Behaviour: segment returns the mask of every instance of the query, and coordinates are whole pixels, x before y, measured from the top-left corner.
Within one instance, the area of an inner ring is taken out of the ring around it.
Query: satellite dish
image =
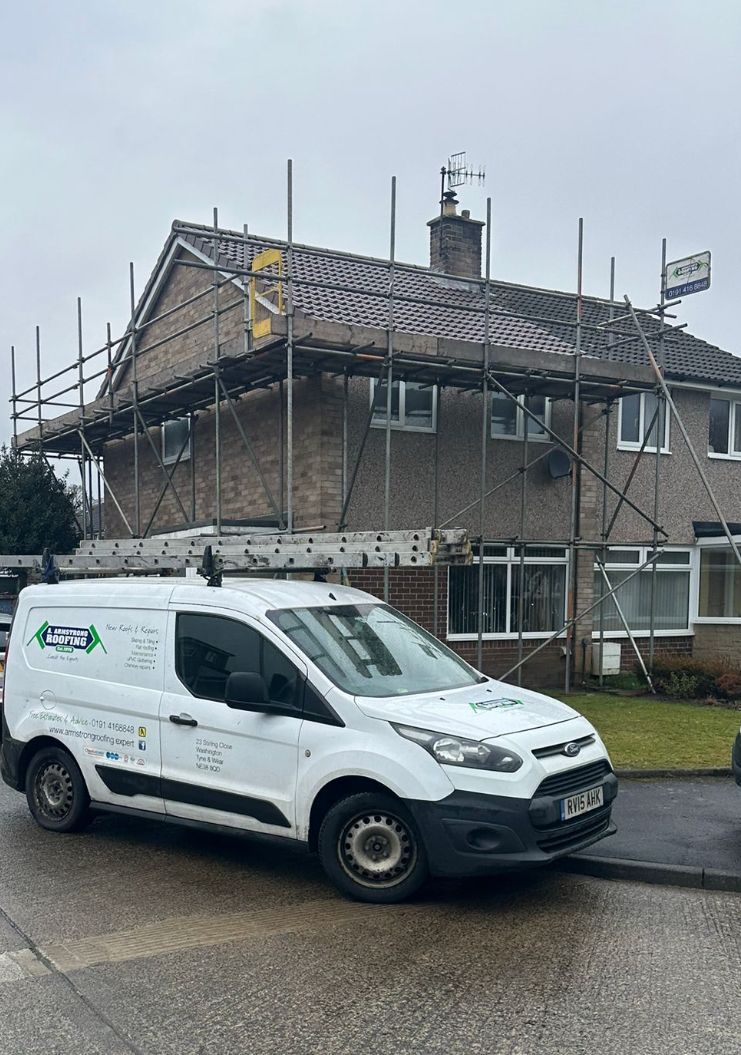
[[[571,471],[571,460],[568,454],[562,448],[554,448],[549,454],[547,460],[547,466],[548,472],[552,479],[558,479],[569,475]]]

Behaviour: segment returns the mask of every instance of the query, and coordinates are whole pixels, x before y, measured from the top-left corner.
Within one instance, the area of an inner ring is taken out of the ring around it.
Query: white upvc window
[[[629,394],[620,399],[618,449],[640,451],[647,433],[649,433],[643,451],[656,453],[656,446],[659,429],[659,417],[663,418],[663,439],[660,452],[669,454],[670,412],[667,403],[663,404],[661,411],[657,414],[658,400],[656,394],[651,392]]]
[[[708,456],[712,458],[733,459],[741,459],[741,399],[731,398],[727,396],[713,395],[709,401],[708,448]]]
[[[741,620],[741,568],[731,548],[724,538],[704,541],[700,543],[698,603],[698,622],[740,624]],[[735,541],[741,547],[741,539],[734,537]]]
[[[529,545],[525,547],[521,569],[519,547],[485,543],[483,562],[483,638],[488,639],[511,639],[517,637],[521,613],[523,638],[529,639],[546,638],[564,626],[566,618],[568,551],[563,547]],[[448,568],[448,622],[447,639],[452,640],[474,640],[478,634],[479,592],[479,552],[476,546],[473,565]],[[520,586],[522,582],[522,603],[520,603]]]
[[[605,568],[610,585],[606,584],[599,566],[595,561],[594,572],[594,601],[617,585],[616,593],[605,600],[600,608],[594,609],[593,636],[598,638],[601,618],[606,636],[613,637],[627,637],[613,597],[616,599],[634,636],[649,636],[651,627],[651,592],[653,588],[654,631],[657,636],[671,636],[691,633],[694,575],[692,550],[688,548],[665,548],[658,557],[655,574],[650,566],[631,576],[653,553],[651,547],[610,547],[607,553]]]
[[[162,460],[165,465],[176,462],[184,443],[185,448],[180,456],[180,463],[191,457],[190,428],[191,424],[189,416],[164,422],[161,427],[162,437]]]
[[[436,426],[436,417],[437,411],[435,386],[411,381],[398,380],[392,382],[390,423],[392,428],[396,429],[434,433]],[[387,415],[387,386],[385,381],[378,382],[371,379],[370,392],[371,405],[378,387],[372,423],[373,427],[385,427]]]
[[[551,398],[538,394],[520,395],[516,403],[509,397],[500,392],[494,392],[491,399],[491,438],[524,441],[527,421],[527,433],[528,441],[546,441],[550,438],[545,428],[550,428],[551,416]],[[524,412],[525,405],[540,420],[536,421]]]

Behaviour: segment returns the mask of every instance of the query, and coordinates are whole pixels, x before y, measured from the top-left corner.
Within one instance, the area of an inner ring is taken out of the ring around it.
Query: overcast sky
[[[689,298],[680,310],[692,331],[741,355],[735,319],[741,274],[740,166],[741,4],[734,0],[459,0],[156,0],[4,0],[0,5],[0,131],[3,155],[0,341],[0,440],[9,434],[10,343],[18,348],[20,383],[35,377],[34,326],[41,326],[44,373],[66,364],[76,355],[76,296],[83,297],[86,348],[102,344],[107,319],[119,333],[127,318],[129,259],[135,262],[138,285],[145,282],[175,217],[208,224],[215,205],[222,224],[285,236],[285,159],[294,158],[296,240],[376,255],[387,253],[390,176],[398,176],[397,256],[427,264],[427,221],[438,209],[440,167],[453,151],[467,150],[472,163],[486,165],[486,187],[462,188],[460,203],[482,218],[486,194],[493,198],[493,272],[496,278],[569,290],[575,283],[577,218],[585,217],[585,290],[606,295],[611,253],[617,256],[618,291],[647,306],[658,294],[661,237],[667,236],[670,259],[708,248],[713,252],[713,289]]]

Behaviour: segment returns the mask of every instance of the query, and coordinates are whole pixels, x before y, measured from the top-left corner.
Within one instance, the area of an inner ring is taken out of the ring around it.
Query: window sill
[[[741,617],[719,617],[697,617],[694,621],[695,624],[704,625],[737,625],[741,626]]]
[[[177,457],[167,458],[166,459],[163,455],[162,460],[163,465],[167,466],[169,465],[173,465],[178,461]],[[183,454],[179,460],[179,465],[190,460],[190,453],[186,453],[188,454]]]
[[[518,633],[489,633],[485,632],[482,636],[482,641],[509,641],[518,642]],[[547,632],[524,632],[522,635],[523,641],[541,641],[551,638],[555,631]],[[457,634],[449,633],[445,636],[447,641],[458,642],[475,642],[479,639],[477,634]],[[561,631],[556,640],[560,640],[566,636],[566,631]]]
[[[629,452],[656,455],[656,448],[652,447],[645,447],[641,453],[641,443],[634,444],[623,442],[618,442],[617,446],[617,450]],[[661,455],[671,455],[672,451],[668,448],[662,448],[660,452]]]
[[[524,443],[525,438],[524,435],[501,435],[491,432],[489,438],[496,441],[515,442]],[[528,435],[528,443],[544,443],[555,442],[550,436],[534,435]]]
[[[707,458],[714,460],[737,462],[741,461],[741,453],[734,454],[732,453],[722,453],[708,452]]]
[[[657,638],[662,637],[676,637],[685,636],[689,637],[694,636],[694,629],[684,629],[675,630],[655,630],[653,635]],[[605,631],[604,635],[605,639],[612,639],[629,640],[629,635],[624,631]],[[637,639],[646,639],[650,638],[650,630],[633,631],[632,636]],[[600,636],[599,631],[592,631],[592,640],[599,640]]]
[[[391,421],[390,427],[392,431],[407,432],[414,432],[428,434],[433,434],[437,431],[435,426],[419,426],[403,424]],[[386,421],[374,421],[370,424],[372,428],[386,430]]]

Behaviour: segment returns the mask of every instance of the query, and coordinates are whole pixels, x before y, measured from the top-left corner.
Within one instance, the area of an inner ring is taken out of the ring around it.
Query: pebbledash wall
[[[470,505],[453,523],[479,534],[480,395],[443,389],[437,411],[437,434],[393,428],[390,528],[421,527],[433,523],[434,451],[438,444],[439,524]],[[341,509],[343,396],[341,381],[327,374],[296,381],[294,389],[294,494],[296,527],[337,528]],[[693,520],[717,519],[677,427],[670,427],[668,452],[660,455],[659,522],[666,526],[671,544],[694,547]],[[270,518],[273,514],[227,407],[222,403],[222,516],[226,519]],[[176,468],[174,479],[190,523],[212,520],[215,504],[214,413],[201,411],[193,424],[191,457]],[[280,495],[281,392],[275,387],[243,397],[236,405],[276,499],[285,509],[285,494]],[[527,474],[525,536],[534,540],[566,540],[569,529],[570,482],[552,479],[543,460]],[[376,529],[382,526],[385,429],[373,427],[369,435],[349,512],[348,529]],[[659,634],[654,645],[659,655],[696,654],[740,663],[741,627],[698,622],[682,634]],[[433,630],[433,574],[426,569],[391,571],[391,602],[429,629]],[[213,352],[213,331],[207,324],[139,359],[139,384],[145,387],[147,375],[197,353],[209,359]],[[520,532],[520,476],[500,489],[486,505],[485,532],[489,539],[512,539]],[[133,523],[133,442],[128,440],[107,444],[104,469],[129,519]],[[709,392],[676,386],[673,396],[700,456],[707,451]],[[741,521],[741,462],[705,459],[704,466],[730,520]],[[581,472],[579,487],[580,537],[591,540],[601,537],[602,486],[591,473]],[[517,472],[525,454],[522,440],[488,439],[487,489]],[[205,288],[202,271],[175,267],[152,308],[154,314],[165,312]],[[163,486],[163,474],[146,439],[139,440],[141,524],[146,525]],[[554,685],[563,681],[563,639],[558,639],[525,665],[522,678],[527,685]],[[370,385],[365,379],[350,382],[348,465],[352,468],[359,449],[370,403]],[[221,292],[221,306],[235,305],[221,317],[220,335],[223,354],[243,341],[242,295],[226,285]],[[599,407],[584,407],[583,453],[594,465],[603,466],[605,417]],[[636,453],[619,449],[618,405],[612,410],[608,448],[609,478],[620,488],[624,487]],[[205,311],[202,300],[174,312],[167,320],[149,327],[139,340],[142,350],[194,321]],[[653,510],[656,454],[643,454],[628,494],[645,511]],[[484,670],[499,675],[518,661],[515,636],[484,640]],[[651,542],[650,527],[626,507],[622,507],[610,543]],[[593,553],[581,550],[577,570],[577,609],[587,608],[594,596]],[[599,623],[595,614],[577,625],[575,667],[577,682],[583,659],[590,666],[589,644]],[[185,525],[182,513],[168,489],[152,526],[153,533]],[[571,439],[573,404],[563,401],[553,404],[551,424],[558,435]],[[445,638],[448,618],[448,576],[444,569],[439,575],[438,632]],[[366,571],[352,574],[353,584],[382,597],[382,573]],[[106,533],[112,537],[127,533],[111,502],[106,506]],[[449,642],[466,659],[475,660],[476,642],[474,638]],[[629,642],[622,637],[622,663],[627,669],[635,662]],[[530,441],[529,460],[549,448],[549,443]],[[160,428],[149,430],[153,443],[161,450]],[[524,641],[526,656],[543,638]],[[126,366],[118,388],[130,384]],[[608,496],[608,518],[618,499]],[[647,650],[647,638],[639,637],[640,649]]]

